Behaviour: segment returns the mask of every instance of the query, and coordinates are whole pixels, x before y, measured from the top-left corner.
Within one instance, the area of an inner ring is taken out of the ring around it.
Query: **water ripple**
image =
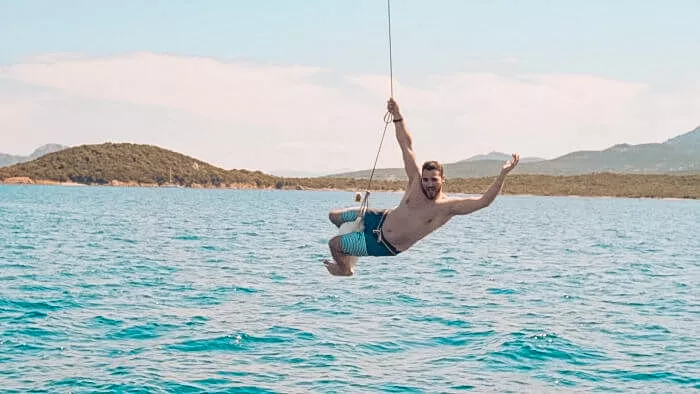
[[[300,392],[559,392],[563,391],[686,392],[700,389],[700,341],[697,336],[700,280],[699,205],[697,201],[524,197],[502,196],[488,209],[455,220],[396,258],[361,258],[354,278],[329,277],[320,261],[328,256],[327,239],[337,231],[327,220],[327,211],[352,204],[352,192],[181,190],[134,188],[0,186],[0,374],[2,392],[232,392],[255,393]],[[375,206],[391,206],[399,202],[399,193],[373,193]]]

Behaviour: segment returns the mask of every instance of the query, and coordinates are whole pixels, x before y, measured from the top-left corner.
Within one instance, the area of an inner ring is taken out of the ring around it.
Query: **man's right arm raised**
[[[393,99],[389,99],[388,108],[393,117],[393,121],[395,125],[396,137],[402,152],[403,159],[406,173],[410,183],[421,176],[419,168],[415,158],[412,143],[412,138],[406,128],[404,120],[396,103]]]

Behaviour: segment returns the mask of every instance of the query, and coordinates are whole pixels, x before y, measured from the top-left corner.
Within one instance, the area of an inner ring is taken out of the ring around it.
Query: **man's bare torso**
[[[390,212],[386,218],[383,227],[383,237],[400,251],[404,251],[429,234],[449,221],[451,217],[447,203],[449,199],[442,193],[434,200],[428,199],[421,190],[420,177],[410,183],[399,205]]]

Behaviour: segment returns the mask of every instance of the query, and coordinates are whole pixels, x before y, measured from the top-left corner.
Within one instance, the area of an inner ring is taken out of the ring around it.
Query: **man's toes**
[[[326,268],[329,272],[330,273],[334,275],[337,275],[339,268],[336,263],[326,260],[324,260],[323,263]]]
[[[323,262],[325,266],[329,273],[335,276],[351,276],[354,274],[353,270],[342,266],[335,262],[332,262],[328,260],[324,260]]]

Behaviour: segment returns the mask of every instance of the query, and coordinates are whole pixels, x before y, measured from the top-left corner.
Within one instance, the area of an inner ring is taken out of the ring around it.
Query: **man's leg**
[[[357,218],[360,210],[359,206],[355,208],[348,208],[331,211],[329,214],[329,219],[336,227],[340,227],[343,223],[355,221]]]
[[[324,264],[331,275],[339,276],[352,276],[354,273],[354,265],[356,264],[358,257],[344,253],[341,242],[341,236],[336,236],[331,238],[328,244],[334,261],[324,260]]]

